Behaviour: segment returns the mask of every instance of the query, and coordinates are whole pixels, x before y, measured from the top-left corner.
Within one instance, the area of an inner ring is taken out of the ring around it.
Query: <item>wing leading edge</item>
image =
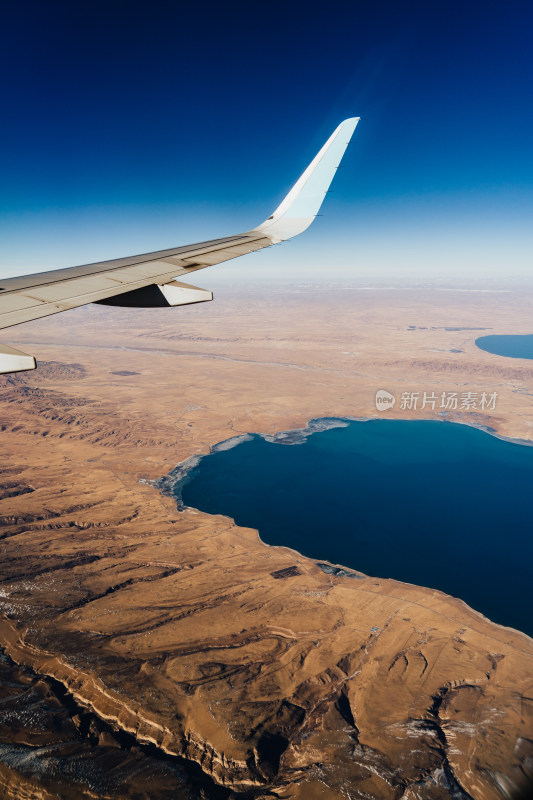
[[[175,306],[212,300],[211,292],[174,280],[188,273],[256,251],[291,238],[306,230],[316,216],[357,124],[360,118],[350,118],[340,124],[272,215],[258,227],[237,235],[135,256],[8,279],[0,281],[0,328],[8,327],[90,303],[99,303],[140,307]],[[35,369],[35,358],[0,344],[0,374]]]

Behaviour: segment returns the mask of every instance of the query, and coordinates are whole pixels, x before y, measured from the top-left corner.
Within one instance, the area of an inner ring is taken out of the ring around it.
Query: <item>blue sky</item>
[[[282,246],[203,273],[203,284],[243,277],[336,278],[354,276],[461,277],[533,275],[533,7],[529,1],[395,0],[310,3],[297,2],[190,2],[94,0],[90,2],[23,2],[4,4],[1,19],[2,95],[0,217],[0,274],[16,274],[127,255],[239,232],[265,219],[338,123],[349,115],[363,117],[321,216],[306,234]]]

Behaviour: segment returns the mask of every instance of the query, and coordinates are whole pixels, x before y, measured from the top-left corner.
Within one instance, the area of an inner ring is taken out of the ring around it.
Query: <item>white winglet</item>
[[[307,229],[316,216],[360,118],[356,117],[345,120],[338,126],[276,210],[271,217],[255,229],[266,235],[275,243],[291,238]]]

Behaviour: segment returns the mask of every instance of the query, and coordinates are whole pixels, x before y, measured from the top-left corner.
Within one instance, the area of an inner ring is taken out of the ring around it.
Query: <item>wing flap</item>
[[[159,308],[173,306],[194,304],[213,300],[212,292],[198,287],[176,281],[171,281],[162,285],[153,284],[118,295],[98,301],[99,304],[127,307]]]
[[[34,357],[28,355],[20,351],[5,345],[0,345],[0,374],[5,373],[13,373],[23,371],[27,371],[36,368],[36,363]]]

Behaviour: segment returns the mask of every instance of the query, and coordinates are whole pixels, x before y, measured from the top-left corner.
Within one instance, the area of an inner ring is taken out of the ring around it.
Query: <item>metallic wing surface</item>
[[[357,124],[360,118],[349,118],[338,126],[276,210],[265,222],[250,231],[218,239],[108,261],[0,280],[0,328],[5,328],[90,303],[99,303],[137,307],[176,306],[212,300],[211,292],[174,280],[187,274],[284,241],[306,230],[316,216]],[[0,344],[0,374],[36,368],[35,358]]]

